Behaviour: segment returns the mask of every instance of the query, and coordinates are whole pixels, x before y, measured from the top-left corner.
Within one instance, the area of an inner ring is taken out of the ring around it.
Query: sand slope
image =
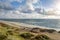
[[[22,27],[23,28],[27,27],[32,29],[33,28],[37,27],[38,26],[29,25],[21,23],[12,22],[4,21],[0,21],[0,23],[2,23],[12,26],[20,28]],[[60,40],[60,32],[59,34],[57,31],[52,33],[44,32],[40,32],[35,34],[43,34],[47,35],[54,40]]]

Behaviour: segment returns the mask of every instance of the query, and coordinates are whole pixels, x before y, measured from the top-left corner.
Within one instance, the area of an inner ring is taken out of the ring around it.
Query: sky
[[[60,17],[60,0],[0,0],[0,19],[7,19],[5,18],[10,19],[26,19],[24,18],[33,19],[42,19],[40,18],[46,19],[50,19],[48,18],[52,19],[56,19],[54,18],[59,19]]]

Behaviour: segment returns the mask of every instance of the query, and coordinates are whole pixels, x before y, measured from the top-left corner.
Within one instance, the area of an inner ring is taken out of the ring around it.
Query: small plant
[[[5,23],[0,23],[1,26],[3,27],[7,27],[9,25],[3,24]]]
[[[10,30],[6,32],[9,33],[7,34],[13,35],[12,31]]]
[[[50,38],[48,36],[44,35],[38,35],[36,36],[30,40],[50,40]]]
[[[6,40],[7,36],[0,33],[0,40]]]
[[[32,37],[33,36],[35,36],[33,34],[29,33],[23,33],[19,35],[22,37],[28,39]]]

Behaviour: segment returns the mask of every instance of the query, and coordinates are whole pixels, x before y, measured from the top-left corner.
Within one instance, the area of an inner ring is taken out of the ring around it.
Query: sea
[[[28,24],[38,26],[49,28],[58,29],[60,29],[60,19],[0,19],[1,20],[14,22],[18,22]]]

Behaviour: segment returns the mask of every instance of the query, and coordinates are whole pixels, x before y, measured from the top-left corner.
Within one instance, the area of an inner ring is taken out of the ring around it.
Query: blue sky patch
[[[54,0],[39,0],[41,1],[41,5],[44,7],[51,7],[54,2]]]
[[[14,8],[15,6],[15,8],[20,6],[20,2],[14,1],[12,2],[11,3],[11,4]]]

